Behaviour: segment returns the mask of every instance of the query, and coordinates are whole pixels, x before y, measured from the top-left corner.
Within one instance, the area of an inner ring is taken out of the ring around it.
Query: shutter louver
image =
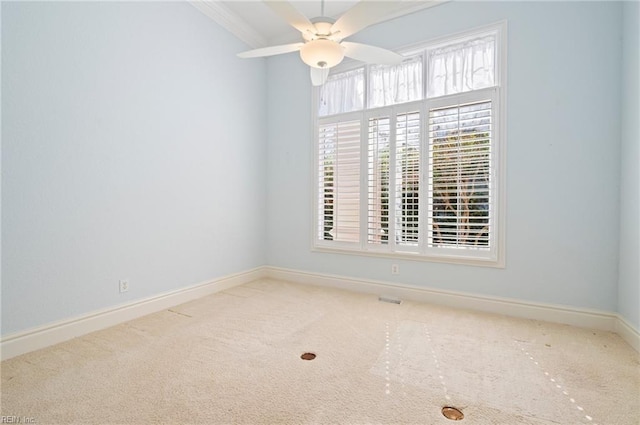
[[[443,247],[490,248],[491,220],[492,207],[490,193],[492,187],[491,167],[492,109],[491,100],[429,110],[429,180],[430,204],[428,213],[429,221],[429,247]]]
[[[323,240],[329,240],[347,242],[358,242],[360,221],[359,216],[360,192],[360,121],[348,121],[319,126],[319,149],[318,153],[319,179],[319,219],[318,239]]]

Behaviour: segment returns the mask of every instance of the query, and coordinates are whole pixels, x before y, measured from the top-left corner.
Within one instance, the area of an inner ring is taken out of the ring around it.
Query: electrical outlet
[[[128,292],[129,288],[129,283],[128,279],[124,279],[119,281],[119,292],[121,293]]]
[[[397,264],[392,264],[391,267],[391,274],[395,275],[399,275],[400,274],[399,265]]]

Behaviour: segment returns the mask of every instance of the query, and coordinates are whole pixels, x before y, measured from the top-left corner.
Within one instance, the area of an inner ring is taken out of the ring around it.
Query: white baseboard
[[[130,303],[94,312],[3,337],[0,341],[0,358],[4,360],[131,320],[227,289],[263,278],[270,278],[302,284],[331,287],[352,291],[471,310],[488,312],[522,318],[546,321],[588,328],[616,332],[632,347],[640,353],[640,333],[618,314],[556,305],[535,303],[505,298],[480,296],[466,293],[396,284],[389,282],[355,278],[272,267],[260,267],[248,271],[230,275],[199,284]]]
[[[224,290],[256,280],[265,276],[265,270],[262,266],[251,270],[226,276],[177,290],[125,304],[93,312],[73,318],[67,319],[3,337],[0,341],[0,356],[3,360],[53,345],[83,335],[128,321]]]
[[[266,277],[298,283],[332,287],[358,292],[367,293],[464,309],[495,313],[515,317],[553,322],[581,327],[615,332],[618,316],[614,313],[563,306],[528,302],[505,298],[481,296],[465,293],[405,285],[400,285],[388,282],[308,272],[272,267],[266,267]]]
[[[479,296],[467,293],[396,284],[389,282],[355,278],[273,267],[265,267],[265,273],[267,278],[284,280],[296,283],[332,287],[357,292],[366,293],[457,308],[488,312],[522,318],[546,321],[586,328],[615,332],[637,351],[640,352],[640,333],[623,318],[616,313],[558,305],[537,303],[498,297]]]
[[[631,346],[637,351],[640,352],[640,332],[639,332],[621,316],[618,313],[616,323],[614,331],[621,337]]]

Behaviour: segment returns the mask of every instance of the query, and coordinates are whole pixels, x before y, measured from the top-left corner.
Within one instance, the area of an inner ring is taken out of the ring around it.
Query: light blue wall
[[[352,39],[389,48],[396,48],[503,20],[508,20],[507,249],[507,269],[497,269],[311,252],[312,202],[312,152],[311,93],[306,68],[294,54],[275,57],[268,61],[269,108],[268,190],[268,263],[273,266],[387,281],[427,287],[613,311],[617,308],[618,228],[621,84],[621,4],[589,2],[452,2],[367,29]],[[389,269],[392,262],[400,263],[400,276],[392,276]]]
[[[266,207],[266,70],[264,61],[242,61],[234,55],[248,47],[187,3],[64,2],[50,3],[2,2],[2,335],[173,290],[265,264],[266,239],[264,211]],[[130,279],[130,292],[118,294],[118,279]]]
[[[638,97],[637,3],[624,4],[616,3],[574,2],[517,2],[475,3],[453,2],[365,30],[352,40],[395,48],[506,19],[508,23],[508,127],[507,268],[503,270],[311,252],[312,158],[311,94],[307,67],[293,54],[262,60],[239,60],[234,55],[247,47],[188,4],[182,3],[2,3],[2,335],[154,295],[263,264],[481,294],[621,312],[628,321],[640,329],[638,269]],[[130,278],[131,292],[118,295],[117,280]],[[401,275],[390,276],[391,262],[400,263]]]
[[[618,311],[631,325],[640,330],[640,214],[640,100],[640,57],[640,2],[625,2],[623,10],[623,57],[622,80],[623,84],[621,177],[620,261],[618,294],[619,298]]]

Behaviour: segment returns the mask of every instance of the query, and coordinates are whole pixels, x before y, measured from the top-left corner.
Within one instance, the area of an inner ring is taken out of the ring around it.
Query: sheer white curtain
[[[367,70],[368,88],[365,88],[365,67],[330,75],[327,81],[320,89],[319,117],[361,110],[365,109],[363,92],[367,90],[368,99],[366,107],[373,108],[420,100],[424,98],[423,85],[423,67],[427,66],[427,97],[431,98],[495,86],[495,66],[496,34],[484,34],[484,35],[426,49],[426,65],[423,65],[423,54],[408,58],[402,64],[393,66],[370,65]]]
[[[422,99],[422,82],[423,78],[422,57],[418,56],[407,60],[401,64],[393,66],[385,66],[375,65],[370,67],[369,76],[369,108],[373,108],[418,100]]]
[[[434,49],[428,50],[428,97],[433,97],[464,92],[489,87],[495,85],[495,46],[496,40],[494,35],[489,35]]]
[[[351,71],[330,75],[325,83],[321,88],[320,95],[319,116],[325,116],[353,111],[362,110],[364,105],[364,67]]]

